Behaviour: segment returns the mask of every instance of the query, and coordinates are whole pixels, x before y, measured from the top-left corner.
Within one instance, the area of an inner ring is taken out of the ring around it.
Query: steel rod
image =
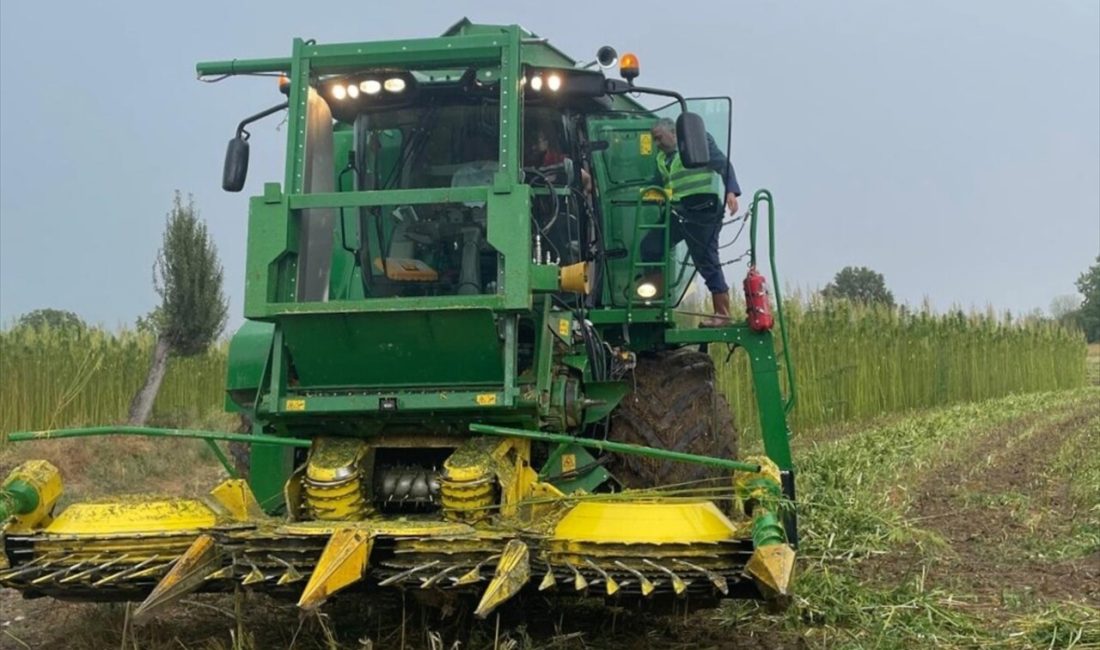
[[[631,454],[675,461],[705,465],[738,471],[759,472],[760,466],[752,463],[660,449],[638,445],[576,437],[568,435],[480,424],[470,424],[469,429],[474,432],[505,437],[517,437],[563,444],[573,444],[605,451]]]
[[[235,59],[227,61],[218,61],[204,62],[197,64],[196,71],[199,77],[218,75],[250,74],[284,72],[291,72],[291,58],[270,58],[268,59]]]
[[[183,429],[173,429],[127,426],[101,426],[93,427],[16,432],[0,435],[0,443],[9,442],[17,442],[112,435],[134,435],[154,437],[199,439],[208,440],[219,440],[252,444],[272,444],[297,447],[309,447],[312,443],[308,440],[260,434],[238,434],[225,432]]]

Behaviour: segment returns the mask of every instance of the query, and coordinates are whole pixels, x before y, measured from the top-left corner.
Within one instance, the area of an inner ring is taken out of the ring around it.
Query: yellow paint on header
[[[728,518],[711,502],[684,503],[636,502],[617,501],[611,502],[585,501],[575,506],[557,525],[552,538],[557,541],[626,544],[649,544],[719,542],[734,539],[735,528]]]
[[[123,534],[146,532],[151,533],[160,533],[187,530],[197,530],[212,527],[216,522],[215,514],[200,501],[189,499],[86,503],[74,504],[61,513],[45,530],[50,534],[73,534],[96,535]]]

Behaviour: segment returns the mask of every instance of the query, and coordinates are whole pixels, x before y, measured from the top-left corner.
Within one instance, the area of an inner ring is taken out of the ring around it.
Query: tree
[[[156,339],[149,371],[145,383],[132,400],[129,412],[129,424],[142,425],[147,421],[166,371],[170,355],[185,357],[202,353],[222,332],[227,318],[227,305],[222,288],[223,270],[217,256],[216,248],[199,216],[192,197],[184,203],[178,190],[174,197],[172,208],[167,215],[162,245],[153,268],[154,287],[162,302],[142,321],[155,331]]]
[[[1086,338],[1090,343],[1100,341],[1100,254],[1096,259],[1096,263],[1081,275],[1076,282],[1077,289],[1083,295],[1084,299],[1078,311],[1078,321],[1085,332]]]
[[[85,322],[73,312],[69,311],[46,308],[31,311],[19,317],[15,325],[15,328],[52,329],[82,332],[88,328]]]
[[[1082,301],[1078,295],[1070,294],[1062,294],[1054,297],[1051,302],[1049,310],[1052,317],[1057,320],[1063,321],[1069,317],[1073,317],[1080,306]]]
[[[883,275],[865,267],[856,267],[848,266],[839,271],[832,282],[827,285],[821,293],[826,299],[845,299],[865,304],[883,304],[889,306],[894,306],[894,298],[892,294],[886,287]]]
[[[1081,304],[1081,297],[1075,294],[1064,294],[1055,296],[1051,302],[1049,310],[1051,316],[1054,320],[1063,325],[1069,327],[1080,327],[1079,318],[1079,308]]]

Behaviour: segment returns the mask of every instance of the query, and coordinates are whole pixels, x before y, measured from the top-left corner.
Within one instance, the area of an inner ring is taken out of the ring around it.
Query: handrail
[[[327,208],[338,209],[343,208],[372,207],[386,205],[419,205],[439,203],[481,202],[487,201],[491,193],[491,188],[487,186],[472,186],[468,187],[371,190],[320,192],[304,194],[286,194],[288,204],[291,209]]]
[[[766,189],[760,189],[754,194],[750,212],[750,266],[755,267],[757,262],[756,247],[756,237],[758,217],[758,207],[761,202],[766,202],[768,207],[769,251],[769,258],[776,301],[777,315],[783,347],[783,353],[788,382],[788,398],[784,405],[785,413],[790,413],[796,402],[797,396],[793,366],[790,359],[788,335],[783,309],[780,286],[777,270],[775,248],[774,202],[771,193]]]

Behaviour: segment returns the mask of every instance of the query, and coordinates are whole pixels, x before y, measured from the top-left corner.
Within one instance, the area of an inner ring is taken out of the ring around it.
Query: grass
[[[969,648],[1097,647],[1100,643],[1100,609],[1074,600],[1050,601],[1028,594],[1027,584],[994,603],[977,585],[990,577],[984,564],[977,575],[966,574],[966,551],[950,546],[933,520],[921,519],[912,510],[918,484],[950,465],[971,444],[1019,418],[1039,416],[1011,438],[1039,435],[1083,409],[1093,413],[1092,425],[1070,432],[1049,475],[1090,503],[1094,522],[1100,475],[1093,474],[1096,452],[1088,456],[1086,473],[1067,474],[1064,462],[1078,456],[1082,446],[1096,446],[1095,414],[1100,413],[1100,391],[1090,390],[1021,396],[942,409],[819,445],[806,439],[800,454],[800,489],[806,497],[800,507],[805,528],[796,607],[783,616],[769,616],[758,603],[732,603],[718,612],[715,623],[746,633],[787,633],[818,648],[899,648],[922,647]],[[1095,563],[1100,556],[1100,539],[1071,531],[1067,539],[1046,540],[1052,552],[1034,561],[1048,565],[1075,558]],[[984,509],[1023,508],[1035,495],[964,493],[958,498]],[[954,557],[953,574],[930,577],[929,570]],[[999,552],[1010,556],[1014,539]],[[1068,553],[1059,544],[1076,546]]]
[[[1051,470],[1054,474],[1074,477],[1065,490],[1068,501],[1075,505],[1078,517],[1069,523],[1070,532],[1056,541],[1053,547],[1048,546],[1043,549],[1055,559],[1071,559],[1085,556],[1100,549],[1100,452],[1100,416],[1089,421],[1084,428],[1082,434],[1065,445],[1056,459]]]
[[[1088,349],[1086,362],[1088,383],[1092,385],[1100,385],[1100,342],[1096,342],[1088,345]]]
[[[170,442],[152,438],[112,436],[64,440],[45,440],[0,446],[0,479],[21,462],[32,459],[46,459],[58,467],[64,481],[64,493],[59,503],[59,508],[75,501],[128,494],[159,494],[192,497],[201,497],[227,475],[208,445],[198,440],[174,440]],[[230,430],[238,424],[236,418],[228,414],[212,413],[188,423],[199,428]],[[153,418],[150,426],[176,426],[180,423],[173,419]],[[222,447],[223,453],[228,453],[224,442]]]

